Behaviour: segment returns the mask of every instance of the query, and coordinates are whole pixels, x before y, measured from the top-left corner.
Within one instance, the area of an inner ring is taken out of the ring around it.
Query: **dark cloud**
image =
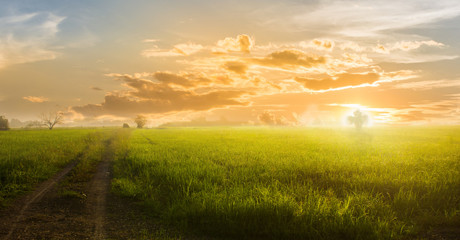
[[[334,79],[330,76],[319,80],[310,78],[295,77],[294,80],[300,83],[310,90],[325,90],[343,87],[350,86],[355,86],[367,83],[368,84],[372,84],[380,79],[380,74],[376,73],[354,74],[352,73],[345,73],[334,76],[337,79]]]
[[[232,71],[239,74],[245,74],[248,68],[248,67],[245,63],[237,61],[229,61],[224,64],[224,66],[227,70]]]
[[[292,66],[296,67],[298,66],[307,67],[307,68],[325,64],[327,60],[325,57],[321,56],[315,57],[317,56],[310,56],[303,52],[298,50],[285,50],[281,51],[277,51],[270,54],[264,58],[253,58],[252,61],[253,63],[267,66],[280,67],[287,67]]]
[[[172,75],[166,75],[162,74],[160,78],[165,81],[157,82],[137,78],[127,75],[116,76],[127,84],[132,90],[117,94],[109,93],[101,104],[91,104],[73,107],[73,110],[83,115],[92,117],[104,115],[130,116],[134,114],[144,114],[163,113],[179,111],[199,111],[237,105],[246,105],[247,103],[240,100],[241,96],[249,93],[245,91],[222,90],[218,91],[212,91],[199,94],[191,90],[178,89],[171,87],[168,83],[172,82],[187,86],[184,79],[176,78]]]
[[[132,87],[135,88],[142,85],[145,87],[152,84],[158,83],[165,86],[180,86],[186,88],[195,88],[201,86],[206,86],[212,84],[217,84],[230,85],[234,81],[224,74],[209,76],[205,75],[204,73],[200,74],[183,73],[179,74],[169,72],[165,72],[157,71],[159,72],[141,74],[140,77],[134,77],[128,74],[108,74],[108,76],[114,77],[125,82]]]
[[[104,90],[98,87],[91,87],[92,90],[99,91],[101,91]]]
[[[156,72],[152,74],[153,78],[163,83],[168,84],[174,84],[186,87],[193,87],[199,85],[207,85],[213,82],[213,80],[203,75],[189,74],[176,74],[168,72]]]
[[[180,85],[186,87],[190,87],[195,85],[197,84],[187,78],[186,77],[171,73],[167,72],[157,72],[153,74],[153,77],[159,81],[168,84],[175,84]]]

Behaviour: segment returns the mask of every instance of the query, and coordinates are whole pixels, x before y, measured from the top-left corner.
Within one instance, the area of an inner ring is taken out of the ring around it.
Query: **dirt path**
[[[94,221],[94,232],[93,239],[99,240],[100,239],[105,239],[105,234],[104,227],[106,212],[106,201],[109,190],[111,177],[110,174],[110,166],[114,156],[114,151],[112,148],[111,141],[110,139],[105,142],[105,149],[102,157],[102,161],[97,168],[97,171],[94,176],[89,186],[88,197],[86,203],[86,208],[89,212],[89,214]]]
[[[67,166],[52,178],[39,185],[35,191],[19,200],[10,208],[0,213],[0,239],[106,239],[105,236],[104,226],[106,213],[106,197],[109,191],[111,177],[110,174],[110,168],[114,152],[111,145],[111,138],[105,142],[101,161],[98,164],[94,173],[89,173],[89,182],[77,183],[73,182],[72,190],[76,193],[75,195],[63,194],[62,185],[69,184],[65,182],[74,175],[81,174],[76,172],[81,170],[75,167],[79,163],[78,159]]]

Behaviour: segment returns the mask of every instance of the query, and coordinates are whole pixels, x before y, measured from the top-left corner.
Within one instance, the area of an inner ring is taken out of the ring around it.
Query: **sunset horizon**
[[[88,126],[119,125],[124,122],[132,123],[137,114],[146,116],[151,127],[169,123],[198,121],[217,122],[223,119],[230,124],[245,125],[265,125],[263,119],[269,117],[276,125],[297,126],[340,126],[349,113],[359,109],[367,114],[375,126],[410,125],[460,125],[460,46],[459,40],[460,5],[456,0],[437,1],[410,1],[387,3],[383,1],[288,1],[284,2],[262,1],[229,3],[206,1],[193,2],[183,1],[160,2],[138,1],[134,4],[121,1],[52,1],[45,3],[30,1],[7,1],[0,12],[0,114],[20,126],[20,122],[37,121],[42,113],[60,112],[64,114],[64,126]]]
[[[460,235],[460,0],[408,0],[404,1],[368,0],[248,0],[222,1],[200,0],[13,0],[0,0],[0,239],[165,239],[228,239],[383,240],[458,240]]]

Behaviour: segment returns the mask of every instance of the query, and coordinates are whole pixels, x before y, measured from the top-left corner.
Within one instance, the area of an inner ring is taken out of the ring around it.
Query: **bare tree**
[[[354,111],[353,116],[349,116],[348,118],[348,122],[351,124],[355,125],[356,129],[359,130],[363,127],[362,126],[368,122],[368,116],[364,114],[359,110],[355,110],[357,111]]]
[[[0,116],[0,130],[9,130],[9,125],[8,118],[7,120],[4,116]]]
[[[141,115],[137,115],[135,119],[134,120],[137,125],[137,128],[143,128],[145,125],[147,121],[147,118],[145,116]]]
[[[53,129],[55,125],[64,123],[63,122],[63,120],[64,116],[62,112],[58,111],[59,112],[49,112],[48,114],[44,113],[40,116],[43,126],[44,124],[50,130],[52,130]]]

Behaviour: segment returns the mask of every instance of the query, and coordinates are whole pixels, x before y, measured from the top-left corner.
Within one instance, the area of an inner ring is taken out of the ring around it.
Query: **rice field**
[[[398,128],[375,128],[357,132],[352,129],[300,128],[181,128],[134,130],[128,140],[120,144],[114,166],[113,192],[139,200],[152,216],[176,227],[194,232],[200,236],[208,236],[241,239],[382,239],[417,238],[430,229],[442,226],[460,227],[460,127],[402,127]]]
[[[181,231],[189,232],[196,236],[232,239],[421,239],[428,231],[445,228],[460,229],[460,127],[421,127],[375,128],[365,130],[321,128],[216,128],[203,128],[138,129],[126,131],[111,129],[14,130],[0,132],[0,206],[4,207],[73,161],[78,161],[73,174],[60,184],[60,194],[82,198],[78,186],[90,181],[109,139],[116,150],[113,166],[112,191],[140,203],[147,215]]]

